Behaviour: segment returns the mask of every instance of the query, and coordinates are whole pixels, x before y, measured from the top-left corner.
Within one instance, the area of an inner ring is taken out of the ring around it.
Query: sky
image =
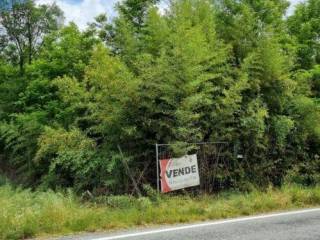
[[[94,18],[98,15],[102,13],[107,13],[108,16],[114,16],[114,6],[117,2],[122,0],[35,0],[40,4],[51,4],[54,2],[64,11],[65,15],[65,22],[67,23],[71,21],[75,22],[79,27],[80,29],[84,29],[87,25],[88,22],[92,22]],[[293,12],[294,5],[304,0],[290,0],[291,4],[291,8],[289,10],[289,14]]]

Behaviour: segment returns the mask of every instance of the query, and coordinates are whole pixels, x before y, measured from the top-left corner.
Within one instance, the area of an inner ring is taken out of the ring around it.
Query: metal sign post
[[[156,144],[156,161],[157,177],[157,190],[159,194],[160,191],[160,180],[159,165],[159,155],[158,148],[158,144]]]

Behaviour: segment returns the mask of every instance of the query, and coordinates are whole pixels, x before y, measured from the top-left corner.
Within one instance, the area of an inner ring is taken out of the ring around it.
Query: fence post
[[[157,177],[157,190],[159,194],[160,190],[160,181],[159,177],[160,179],[159,166],[159,155],[158,148],[158,144],[156,144],[156,161]]]

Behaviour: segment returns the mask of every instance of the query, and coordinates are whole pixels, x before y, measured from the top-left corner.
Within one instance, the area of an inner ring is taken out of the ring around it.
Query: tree
[[[97,41],[94,37],[85,33],[81,33],[74,24],[70,25],[50,33],[45,36],[41,47],[36,57],[31,64],[26,65],[23,74],[19,73],[19,69],[11,64],[7,63],[0,65],[0,115],[1,119],[0,126],[0,137],[1,141],[6,146],[2,150],[6,157],[6,162],[17,171],[17,175],[19,179],[21,178],[26,185],[35,185],[40,184],[41,177],[48,174],[50,163],[52,159],[48,158],[38,163],[34,161],[35,155],[39,147],[37,143],[39,137],[45,134],[45,129],[50,128],[56,129],[63,128],[69,129],[75,125],[76,117],[81,116],[82,112],[86,110],[86,106],[76,112],[72,111],[62,99],[60,99],[59,88],[53,83],[55,78],[64,76],[75,77],[79,78],[79,81],[83,80],[86,66],[89,62],[93,48]],[[82,101],[82,95],[78,96]],[[78,157],[83,156],[79,153]]]
[[[274,34],[277,34],[282,37],[285,41],[289,41],[286,36],[286,31],[284,17],[289,4],[288,0],[257,0],[259,1],[243,0],[239,1],[235,0],[213,0],[216,9],[217,19],[217,32],[226,42],[231,44],[233,48],[235,65],[239,66],[247,55],[249,53],[257,46],[257,41],[261,35],[267,31],[269,32],[275,29]]]
[[[50,6],[48,5],[43,5],[37,6],[33,0],[28,0],[20,3],[14,3],[11,9],[6,11],[1,11],[0,25],[3,29],[0,33],[0,38],[3,39],[0,43],[5,45],[0,47],[2,50],[1,54],[5,54],[7,58],[8,58],[14,62],[14,64],[16,60],[22,72],[26,63],[30,64],[37,53],[42,43],[44,35],[60,27],[63,17],[62,11],[54,4]],[[11,53],[7,56],[6,52]]]
[[[116,8],[118,11],[118,17],[116,17],[111,25],[105,25],[108,30],[105,35],[110,36],[107,45],[109,45],[113,52],[119,55],[123,60],[130,68],[134,70],[134,63],[136,60],[137,54],[141,52],[144,42],[140,39],[143,35],[143,30],[150,9],[152,9],[159,0],[126,0],[118,3]]]
[[[94,186],[105,186],[112,187],[115,191],[120,192],[123,188],[125,181],[124,171],[118,158],[117,146],[126,143],[128,137],[135,133],[135,129],[131,127],[130,109],[128,109],[131,104],[138,105],[136,96],[137,92],[137,81],[119,58],[111,55],[103,45],[98,45],[93,51],[92,56],[85,71],[84,78],[80,79],[65,76],[54,80],[53,85],[57,87],[58,91],[58,95],[63,104],[65,115],[69,115],[73,121],[68,127],[77,127],[86,138],[94,141],[97,147],[92,153],[93,155],[84,154],[76,155],[73,149],[67,149],[67,155],[57,149],[47,150],[56,152],[60,157],[52,161],[60,160],[60,166],[55,170],[64,169],[66,175],[61,178],[56,175],[58,181],[76,175],[83,178],[83,165],[79,165],[80,161],[87,165],[90,172],[86,172],[89,182],[95,182]],[[60,134],[55,134],[54,130],[50,130],[58,139]],[[73,142],[76,146],[78,140],[74,138]],[[96,175],[101,173],[101,177],[97,180]],[[74,174],[72,169],[77,170]],[[77,185],[82,185],[80,181]],[[103,171],[97,170],[102,168]]]
[[[38,55],[38,57],[31,68],[35,68],[41,71],[42,76],[45,76],[50,79],[65,75],[79,78],[83,78],[86,65],[89,63],[92,51],[95,45],[100,42],[95,36],[87,32],[81,32],[74,23],[70,23],[70,24],[58,30],[46,35],[42,44],[42,48]]]
[[[293,67],[293,62],[290,56],[286,55],[285,51],[283,50],[276,37],[270,36],[272,33],[268,34],[268,35],[261,37],[258,43],[258,47],[245,59],[243,66],[249,77],[250,90],[247,94],[247,96],[253,98],[258,96],[262,96],[272,114],[282,114],[285,110],[286,106],[293,95],[293,92],[295,88],[295,84],[290,75],[290,71]]]
[[[146,16],[150,7],[154,6],[160,0],[126,0],[118,4],[117,8],[120,14],[124,16],[133,26],[136,30],[136,31],[140,31],[144,25]]]
[[[238,110],[241,99],[240,94],[245,86],[244,79],[240,75],[238,79],[233,79],[229,71],[228,58],[229,48],[218,39],[215,30],[215,19],[213,14],[212,5],[204,1],[178,1],[172,7],[171,19],[168,20],[172,28],[172,33],[170,37],[169,36],[172,52],[167,54],[174,57],[171,61],[180,82],[180,88],[182,92],[175,114],[177,118],[178,125],[176,129],[177,140],[186,142],[228,140],[226,126],[232,121],[234,112]]]
[[[320,26],[320,2],[317,0],[308,0],[308,1],[301,3],[297,6],[295,11],[293,15],[288,18],[288,24],[290,32],[293,36],[295,36],[298,42],[298,62],[300,66],[304,69],[308,69],[312,68],[316,64],[320,64]]]

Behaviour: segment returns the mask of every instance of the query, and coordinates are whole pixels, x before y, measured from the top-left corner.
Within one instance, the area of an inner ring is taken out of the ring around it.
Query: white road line
[[[122,239],[126,238],[142,236],[154,234],[168,232],[183,230],[188,229],[203,227],[218,225],[224,224],[241,222],[248,221],[264,219],[268,218],[285,216],[301,214],[315,212],[320,211],[320,207],[315,209],[311,209],[281,213],[262,215],[250,217],[239,218],[227,220],[211,222],[183,226],[177,227],[168,228],[156,230],[142,232],[127,234],[120,235],[100,238],[94,238],[91,240],[109,240]]]

